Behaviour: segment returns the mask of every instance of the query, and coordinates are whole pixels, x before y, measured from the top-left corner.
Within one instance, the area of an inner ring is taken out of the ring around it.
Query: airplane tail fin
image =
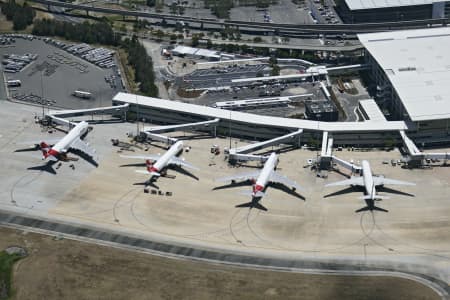
[[[40,149],[43,155],[43,160],[47,159],[48,156],[49,158],[49,154],[50,146],[46,143],[42,141],[39,145],[40,147]]]
[[[153,177],[160,177],[161,175],[158,171],[158,169],[154,167],[153,162],[152,160],[148,159],[147,158],[146,162],[147,170],[150,174]]]

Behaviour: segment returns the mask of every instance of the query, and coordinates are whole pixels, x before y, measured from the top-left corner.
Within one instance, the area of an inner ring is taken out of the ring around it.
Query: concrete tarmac
[[[357,198],[363,194],[358,192],[326,197],[339,190],[335,188],[325,189],[324,184],[346,178],[342,175],[332,171],[326,179],[318,178],[315,172],[305,167],[307,159],[316,157],[316,151],[299,149],[281,154],[278,170],[304,187],[297,197],[271,187],[260,203],[268,208],[268,212],[246,208],[234,208],[238,204],[248,202],[250,198],[237,194],[242,190],[251,190],[250,186],[245,186],[212,190],[219,185],[214,178],[257,170],[258,163],[230,168],[223,154],[216,156],[209,152],[213,143],[222,149],[230,146],[229,138],[188,139],[184,144],[193,148],[181,156],[202,170],[192,172],[198,179],[169,170],[175,178],[159,178],[155,184],[164,195],[143,193],[143,186],[134,184],[146,181],[147,176],[134,171],[145,167],[120,167],[120,165],[142,163],[138,160],[120,158],[121,154],[157,154],[165,151],[160,144],[151,145],[147,151],[137,149],[117,153],[118,148],[110,146],[110,138],[126,139],[126,133],[136,131],[136,124],[98,124],[88,136],[89,143],[98,151],[100,166],[96,168],[80,158],[73,170],[64,162],[55,175],[26,168],[42,164],[41,154],[36,152],[12,152],[24,142],[44,138],[61,137],[63,133],[45,134],[33,121],[33,116],[39,109],[1,101],[0,122],[2,130],[0,138],[0,187],[0,209],[98,228],[167,243],[262,257],[337,262],[372,268],[400,269],[428,275],[450,283],[450,230],[449,178],[446,167],[410,170],[382,163],[382,161],[401,158],[399,151],[336,151],[335,155],[356,162],[366,158],[371,163],[373,172],[391,178],[416,182],[416,186],[396,189],[404,194],[389,194],[391,198],[376,204],[390,212],[354,212],[365,205],[364,201]],[[249,142],[232,139],[231,147],[243,146]],[[175,136],[190,135],[178,132]],[[165,192],[171,192],[173,196],[166,196]]]

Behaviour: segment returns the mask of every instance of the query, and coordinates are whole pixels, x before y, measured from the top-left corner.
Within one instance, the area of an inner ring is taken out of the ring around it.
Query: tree
[[[208,48],[206,49],[211,49],[213,46],[213,44],[209,38],[207,41],[206,47]]]
[[[271,71],[270,76],[279,76],[280,74],[280,68],[279,66],[275,64],[275,65],[272,66],[272,70]]]
[[[197,35],[193,35],[192,38],[191,46],[192,45],[194,47],[198,46],[199,44],[199,37]]]
[[[158,41],[161,41],[164,36],[165,35],[163,31],[159,29],[159,30],[156,31],[155,36],[156,36]]]
[[[156,4],[156,0],[147,0],[146,3],[146,5],[150,7],[154,7]]]
[[[13,30],[22,30],[26,28],[27,26],[27,24],[24,12],[20,11],[15,13],[12,20],[13,22]]]
[[[13,22],[13,30],[21,30],[25,29],[29,25],[31,25],[36,14],[33,8],[29,6],[26,1],[22,6],[17,4],[16,4],[14,0],[10,0],[6,3],[1,3],[1,10],[8,20]]]
[[[277,58],[275,56],[271,56],[269,59],[269,65],[272,66],[277,64]]]
[[[260,37],[254,37],[253,40],[253,42],[258,43],[262,42],[262,38]]]
[[[174,1],[169,7],[171,15],[172,14],[176,14],[177,12],[177,5]]]

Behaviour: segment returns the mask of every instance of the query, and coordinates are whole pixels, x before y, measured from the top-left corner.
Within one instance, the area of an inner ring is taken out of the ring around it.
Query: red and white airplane
[[[168,151],[167,151],[162,155],[156,154],[158,155],[120,155],[124,158],[141,159],[145,159],[146,163],[147,170],[136,170],[137,173],[149,174],[151,176],[149,180],[150,181],[154,180],[155,178],[160,177],[162,172],[167,168],[173,165],[181,167],[184,167],[196,170],[200,170],[198,168],[188,163],[184,159],[176,157],[183,149],[183,141],[178,141],[170,147]]]
[[[42,160],[48,160],[47,165],[35,167],[27,168],[33,170],[41,170],[48,171],[51,173],[56,174],[51,165],[60,160],[65,161],[69,159],[67,155],[68,151],[77,152],[85,159],[89,161],[97,167],[97,164],[94,149],[90,148],[88,144],[82,140],[89,130],[88,122],[82,121],[73,128],[62,138],[55,139],[53,145],[50,145],[50,141],[46,142],[42,141],[36,144],[34,148],[19,149],[14,152],[34,151],[39,150],[42,152]],[[81,155],[86,153],[86,156]]]
[[[262,170],[253,172],[245,173],[217,179],[216,181],[221,182],[231,181],[233,185],[238,181],[250,181],[252,184],[252,191],[241,193],[243,194],[252,196],[252,201],[250,202],[235,206],[238,207],[254,207],[265,210],[268,210],[258,202],[261,198],[265,196],[265,191],[268,186],[272,184],[281,184],[287,187],[291,187],[293,192],[297,189],[301,190],[301,187],[294,181],[286,177],[275,171],[277,165],[279,160],[277,154],[273,151],[266,161]]]
[[[81,139],[85,136],[89,129],[88,122],[82,121],[69,131],[63,138],[58,141],[52,146],[43,141],[39,143],[39,148],[42,152],[43,156],[42,159],[44,160],[48,159],[54,161],[63,160],[67,160],[67,153],[71,150],[80,151],[86,154],[95,160],[95,149],[90,148],[88,144]]]

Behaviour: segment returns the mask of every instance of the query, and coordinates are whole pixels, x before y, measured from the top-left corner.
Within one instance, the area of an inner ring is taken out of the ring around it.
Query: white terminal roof
[[[195,48],[186,46],[176,46],[172,51],[180,54],[189,55],[193,55],[207,57],[211,57],[220,58],[220,53],[217,51],[210,50],[206,49]]]
[[[385,122],[386,120],[385,116],[384,116],[376,102],[372,99],[367,99],[369,100],[361,100],[360,99],[359,104],[364,111],[367,115],[369,119],[368,121],[370,121]]]
[[[385,72],[412,121],[420,121],[450,118],[450,56],[447,51],[450,47],[450,28],[444,27],[440,28],[387,32],[381,33],[359,34],[358,38],[371,55]]]
[[[368,122],[322,122],[306,120],[266,116],[259,115],[216,108],[174,101],[131,94],[120,92],[114,96],[113,101],[119,102],[125,104],[127,103],[156,108],[158,109],[200,116],[213,119],[218,118],[224,120],[232,120],[240,123],[282,128],[289,128],[294,130],[301,129],[305,129],[313,131],[344,132],[392,131],[408,130],[408,125],[402,121]],[[170,117],[168,113],[168,122],[170,122]]]
[[[443,2],[443,0],[345,0],[345,4],[346,3],[350,10],[357,10],[370,9],[383,8],[398,7],[405,6],[424,5],[431,4],[435,2]]]

